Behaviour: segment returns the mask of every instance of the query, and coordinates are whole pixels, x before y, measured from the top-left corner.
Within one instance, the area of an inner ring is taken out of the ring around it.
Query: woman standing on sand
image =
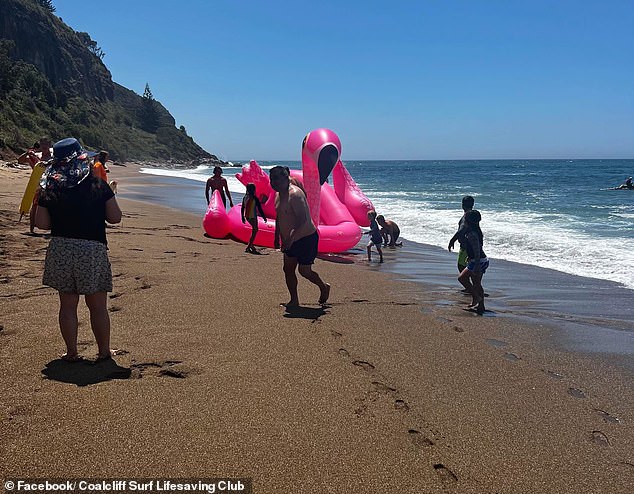
[[[120,222],[122,214],[112,191],[105,181],[92,175],[86,153],[75,138],[67,138],[56,143],[53,147],[53,162],[45,171],[41,183],[43,188],[36,213],[36,224],[40,229],[51,230],[52,237],[46,254],[43,283],[58,290],[60,299],[59,324],[66,347],[66,352],[61,359],[72,362],[80,360],[77,347],[78,325],[77,310],[80,295],[84,295],[86,304],[89,308],[91,325],[98,347],[98,360],[110,359],[110,322],[107,306],[107,292],[112,290],[112,274],[107,252],[105,222],[116,223]]]

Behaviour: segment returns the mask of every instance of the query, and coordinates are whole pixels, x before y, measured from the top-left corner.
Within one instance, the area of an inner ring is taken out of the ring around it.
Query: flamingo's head
[[[332,130],[321,128],[309,132],[305,137],[302,143],[302,163],[307,159],[316,165],[319,171],[320,183],[322,185],[326,182],[332,170],[341,157],[341,143],[338,137]]]

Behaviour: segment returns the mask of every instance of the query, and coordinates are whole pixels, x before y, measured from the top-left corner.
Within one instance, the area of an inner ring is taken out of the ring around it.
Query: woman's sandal
[[[69,355],[66,353],[60,356],[60,359],[66,362],[71,363],[75,363],[80,362],[84,360],[83,357],[77,354],[73,355]]]

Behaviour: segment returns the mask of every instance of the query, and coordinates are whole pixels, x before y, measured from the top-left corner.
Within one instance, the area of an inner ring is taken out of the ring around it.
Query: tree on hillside
[[[53,5],[52,0],[35,0],[37,4],[38,4],[43,7],[48,11],[52,13],[54,13],[56,10],[55,6]]]
[[[159,125],[159,114],[156,106],[156,102],[154,98],[148,83],[146,83],[145,90],[141,101],[141,105],[139,111],[139,119],[142,129],[151,133],[155,133]]]
[[[102,49],[98,46],[97,42],[93,40],[87,32],[77,32],[78,37],[79,37],[91,53],[92,53],[96,56],[102,61],[105,55]]]
[[[12,68],[14,64],[10,56],[11,50],[15,47],[15,43],[11,40],[4,40],[0,40],[0,96],[5,95],[12,87],[12,83],[14,76]]]

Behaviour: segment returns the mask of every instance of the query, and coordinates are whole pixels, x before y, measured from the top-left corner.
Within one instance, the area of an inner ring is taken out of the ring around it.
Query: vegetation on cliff
[[[54,14],[54,7],[50,0],[0,0],[0,157],[7,159],[20,152],[45,135],[54,140],[69,136],[77,137],[87,148],[108,150],[112,158],[120,161],[133,160],[168,161],[184,163],[203,160],[217,161],[216,157],[208,153],[195,143],[183,126],[176,128],[174,118],[154,97],[148,83],[142,96],[114,82],[103,61],[104,53],[88,33],[76,32]]]

